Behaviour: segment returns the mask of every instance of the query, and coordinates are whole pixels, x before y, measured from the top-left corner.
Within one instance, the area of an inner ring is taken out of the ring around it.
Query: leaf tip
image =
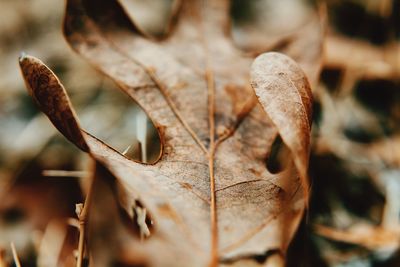
[[[37,58],[33,56],[27,54],[26,52],[22,51],[19,56],[18,58],[19,64],[22,69],[35,63],[40,63],[44,65],[44,63]]]
[[[22,51],[21,53],[20,51],[20,55],[18,59],[21,64],[28,56],[26,53],[27,52]]]
[[[35,57],[27,55],[26,53],[21,53],[19,60],[20,67],[28,92],[32,97],[43,113],[45,113],[56,128],[68,139],[84,151],[88,152],[89,148],[83,136],[76,116],[65,89],[57,77],[50,68],[45,65],[41,60]]]

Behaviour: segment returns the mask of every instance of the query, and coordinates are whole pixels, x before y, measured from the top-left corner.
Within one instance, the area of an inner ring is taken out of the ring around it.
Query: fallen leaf
[[[311,96],[307,79],[299,66],[286,56],[277,53],[261,55],[252,66],[253,85],[261,103],[257,102],[249,81],[249,72],[253,58],[246,56],[234,46],[226,33],[229,24],[228,11],[229,6],[226,1],[184,1],[173,19],[177,21],[168,38],[156,43],[130,21],[119,4],[113,1],[102,2],[73,0],[68,1],[64,28],[67,39],[71,46],[97,68],[110,77],[133,99],[138,102],[152,120],[159,131],[162,147],[159,160],[153,164],[144,164],[127,158],[81,128],[64,88],[56,77],[40,60],[27,56],[20,58],[20,64],[29,89],[41,108],[55,125],[70,141],[91,154],[102,167],[98,176],[116,180],[120,189],[109,194],[116,204],[110,206],[124,209],[130,215],[135,203],[139,202],[153,223],[149,237],[144,240],[133,234],[118,235],[119,250],[104,255],[96,253],[95,236],[108,229],[99,224],[88,224],[92,229],[89,241],[94,266],[107,266],[106,262],[124,259],[132,264],[141,258],[146,266],[214,266],[234,263],[243,266],[250,261],[259,266],[264,263],[254,259],[261,256],[265,259],[273,252],[284,254],[303,214],[308,188],[306,180],[310,130]],[[283,171],[273,174],[266,169],[266,161],[270,153],[270,148],[277,135],[281,136],[292,155]],[[93,199],[92,213],[104,212],[107,219],[119,215]],[[122,255],[135,255],[134,259],[118,258]],[[272,83],[260,80],[265,75]],[[116,224],[123,225],[117,218]],[[283,99],[289,100],[285,106]]]
[[[312,112],[312,95],[310,86],[304,73],[298,65],[292,59],[281,54],[272,52],[259,56],[252,65],[251,76],[252,85],[261,104],[266,112],[278,129],[280,136],[291,151],[293,159],[302,180],[302,184],[305,189],[305,198],[308,199],[308,177],[307,173],[310,150],[310,139]]]

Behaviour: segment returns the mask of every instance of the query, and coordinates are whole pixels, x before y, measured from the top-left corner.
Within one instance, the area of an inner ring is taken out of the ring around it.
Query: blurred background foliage
[[[324,1],[290,0],[233,0],[231,10],[232,20],[232,36],[239,47],[246,51],[268,48],[272,50],[281,45],[283,40],[303,27],[319,5],[326,4],[328,17],[323,64],[319,85],[313,88],[314,100],[313,150],[311,157],[312,196],[310,207],[297,235],[290,248],[287,257],[289,266],[400,266],[400,15],[400,0],[328,0]],[[141,109],[116,88],[114,84],[91,68],[70,49],[64,40],[61,29],[64,8],[63,1],[41,0],[1,0],[0,7],[0,267],[13,265],[10,242],[14,242],[23,266],[75,266],[75,260],[78,235],[75,204],[82,202],[88,185],[85,176],[90,166],[88,158],[62,137],[36,107],[27,93],[18,66],[17,56],[23,51],[42,59],[59,77],[68,91],[85,129],[133,158],[151,161],[156,157],[159,147],[154,128]],[[165,11],[172,1],[160,0],[147,1],[131,0],[140,12],[139,23],[150,30],[158,31],[168,17]]]

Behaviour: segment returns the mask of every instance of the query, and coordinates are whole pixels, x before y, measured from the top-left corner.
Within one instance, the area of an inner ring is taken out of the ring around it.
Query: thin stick
[[[82,221],[80,221],[79,226],[80,235],[79,236],[78,252],[77,267],[82,267],[83,260],[84,254],[84,250],[85,232],[85,223]]]
[[[92,179],[92,182],[88,190],[88,193],[85,200],[82,211],[81,212],[78,217],[79,217],[79,229],[80,233],[79,235],[78,252],[77,267],[82,267],[84,255],[85,242],[86,236],[86,222],[90,205],[92,200],[92,195],[94,182],[96,178],[96,174],[95,173]]]
[[[85,171],[77,171],[59,170],[43,170],[42,173],[43,176],[58,177],[70,177],[83,178],[87,176],[89,172]]]
[[[15,246],[13,242],[11,242],[11,248],[14,262],[15,262],[16,267],[21,267],[21,264],[16,250]]]

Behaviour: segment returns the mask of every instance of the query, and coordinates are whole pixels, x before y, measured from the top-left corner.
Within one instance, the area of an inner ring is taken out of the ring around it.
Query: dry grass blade
[[[16,248],[15,249],[15,245],[12,241],[10,245],[11,247],[12,253],[15,265],[17,266],[15,267],[21,267],[21,265],[18,255]]]

